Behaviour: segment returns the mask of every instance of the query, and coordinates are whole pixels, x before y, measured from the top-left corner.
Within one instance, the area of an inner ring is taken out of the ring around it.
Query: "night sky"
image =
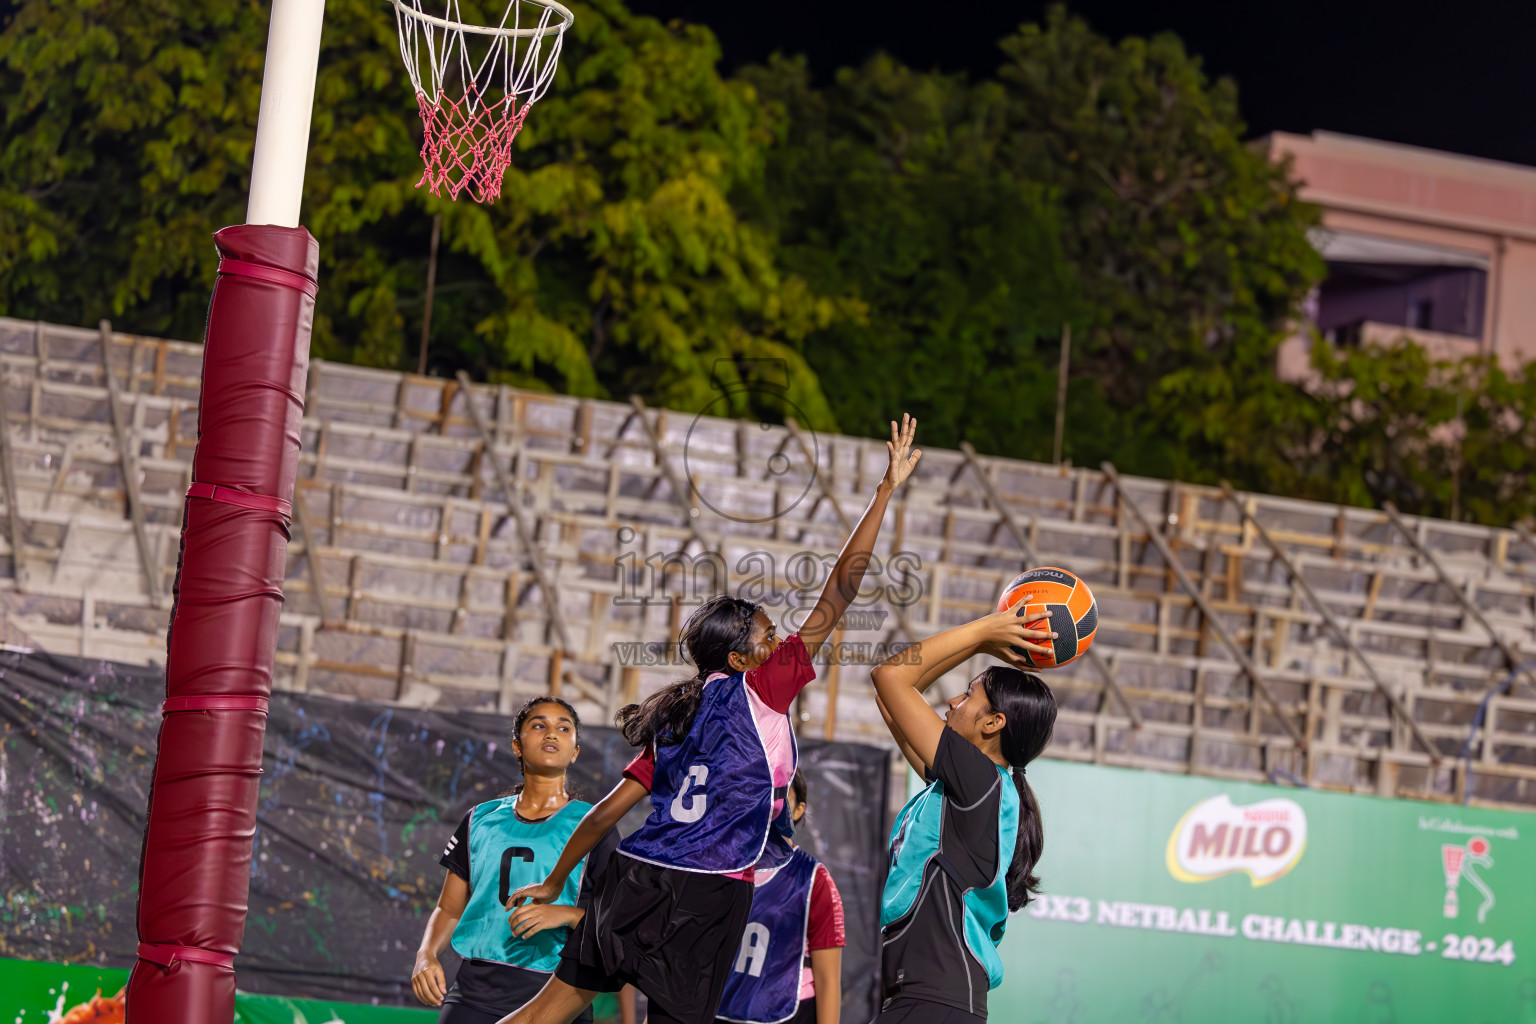
[[[1305,133],[1323,129],[1536,166],[1536,3],[1531,0],[1459,0],[1434,4],[1367,0],[1078,0],[1069,7],[1112,38],[1174,30],[1211,74],[1235,78],[1251,136],[1277,130]],[[679,18],[708,24],[721,39],[726,70],[762,59],[775,50],[808,55],[813,71],[822,78],[883,48],[914,67],[988,75],[999,62],[995,42],[1022,22],[1040,19],[1047,4],[1028,0],[915,3],[908,0],[790,0],[748,4],[735,0],[631,0],[632,8],[664,19]]]
[[[1236,79],[1250,136],[1278,130],[1302,133],[1323,129],[1536,166],[1536,0],[1455,0],[1436,3],[1374,0],[1075,0],[1070,7],[1111,38],[1173,30],[1211,73]],[[775,51],[806,54],[820,79],[883,48],[916,67],[990,75],[999,60],[995,42],[1023,22],[1040,19],[1048,3],[1035,0],[965,0],[940,4],[897,0],[780,0],[764,4],[737,0],[629,0],[633,9],[665,19],[678,18],[710,25],[722,42],[725,70],[763,59]],[[0,0],[0,25],[17,1]]]

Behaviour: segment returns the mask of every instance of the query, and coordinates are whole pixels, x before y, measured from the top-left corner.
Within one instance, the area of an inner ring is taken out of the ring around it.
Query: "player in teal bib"
[[[1041,753],[1049,741],[1057,712],[1054,697],[1039,676],[1005,666],[992,666],[973,678],[964,693],[948,701],[942,719],[921,694],[928,685],[976,654],[989,654],[1016,665],[1026,664],[1017,648],[1049,653],[1050,629],[1033,628],[1011,609],[932,636],[877,667],[872,674],[881,713],[908,762],[929,784],[903,808],[892,831],[888,874],[882,900],[882,1009],[874,1024],[928,1024],[987,1020],[987,992],[1002,983],[1003,971],[997,948],[1004,936],[1009,912],[1024,907],[1040,883],[1032,872],[1044,848],[1039,808],[1025,778],[1025,765]]]
[[[511,891],[545,878],[591,805],[571,798],[566,788],[567,770],[579,753],[578,718],[572,706],[555,697],[530,700],[516,716],[511,747],[523,770],[523,783],[513,793],[473,806],[449,841],[441,862],[448,871],[440,899],[428,922],[412,978],[413,989],[422,1003],[443,1007],[438,1024],[488,1024],[533,998],[556,968],[571,927],[583,918],[592,867],[601,868],[619,841],[612,831],[570,875],[557,900],[512,911],[507,906]],[[439,957],[448,943],[463,960],[452,987],[447,989]]]
[[[548,867],[556,861],[575,827],[592,805],[572,799],[548,818],[531,822],[518,815],[515,795],[483,803],[472,809],[469,818],[469,899],[451,938],[452,947],[461,957],[510,965],[546,973],[554,971],[570,928],[564,925],[544,929],[525,939],[512,934],[506,902],[514,889],[543,879]],[[575,908],[585,864],[570,876],[554,905]]]

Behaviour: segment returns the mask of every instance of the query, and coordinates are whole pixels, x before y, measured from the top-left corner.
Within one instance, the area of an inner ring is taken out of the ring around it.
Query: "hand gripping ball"
[[[1097,603],[1086,583],[1067,570],[1051,567],[1032,568],[1019,575],[1004,588],[997,602],[998,612],[1013,608],[1030,622],[1048,618],[1050,628],[1059,635],[1052,641],[1054,658],[1014,648],[1033,668],[1046,669],[1063,667],[1084,654],[1092,644],[1098,625]]]

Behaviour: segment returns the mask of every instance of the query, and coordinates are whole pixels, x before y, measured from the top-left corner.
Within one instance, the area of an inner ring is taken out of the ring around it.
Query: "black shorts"
[[[610,858],[606,871],[596,880],[587,913],[570,934],[555,976],[571,986],[591,991],[614,992],[631,983],[648,998],[650,1024],[711,1024],[750,915],[753,883],[723,876],[658,867],[621,854]]]
[[[497,1024],[505,1015],[485,1010],[463,1003],[451,1003],[445,1002],[441,1009],[437,1024]]]
[[[795,1015],[781,1024],[816,1024],[816,1000],[814,996],[808,999],[801,1001]],[[716,1018],[716,1024],[736,1024],[723,1018]]]
[[[985,1024],[985,1018],[942,1004],[923,1000],[896,998],[887,1003],[871,1024]]]
[[[446,995],[438,1024],[493,1024],[533,999],[549,980],[549,974],[505,964],[469,959],[461,962],[453,984]],[[589,1008],[576,1018],[574,1024],[591,1024],[593,1017]]]

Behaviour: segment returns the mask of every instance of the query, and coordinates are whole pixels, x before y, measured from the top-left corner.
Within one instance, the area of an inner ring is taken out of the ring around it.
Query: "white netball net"
[[[571,11],[552,0],[510,0],[496,25],[467,23],[459,0],[444,0],[430,5],[442,15],[427,11],[423,0],[391,0],[396,12],[401,53],[422,114],[424,174],[417,187],[426,186],[436,195],[454,198],[467,191],[477,202],[490,203],[499,197],[503,176],[511,161],[511,147],[532,106],[546,91],[555,74],[565,32],[574,20]]]

